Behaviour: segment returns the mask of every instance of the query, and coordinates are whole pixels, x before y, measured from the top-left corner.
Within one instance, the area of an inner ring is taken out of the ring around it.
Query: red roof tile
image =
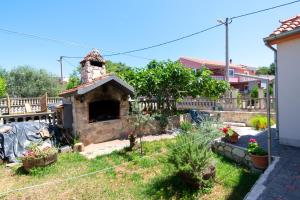
[[[285,32],[294,30],[295,29],[300,28],[300,14],[299,14],[296,16],[283,21],[279,21],[281,22],[281,26],[276,29],[271,35],[271,36],[274,35],[278,35]]]
[[[206,65],[210,66],[214,66],[223,68],[225,67],[225,63],[223,62],[210,60],[194,58],[188,57],[183,57],[185,56],[179,58],[182,59],[183,59],[195,62],[205,66]],[[235,64],[231,63],[228,65],[233,68],[249,68],[245,65],[239,64]]]

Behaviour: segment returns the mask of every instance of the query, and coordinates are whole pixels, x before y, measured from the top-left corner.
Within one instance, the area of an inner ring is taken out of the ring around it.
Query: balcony
[[[211,77],[217,80],[225,80],[224,76],[218,76],[212,75]]]

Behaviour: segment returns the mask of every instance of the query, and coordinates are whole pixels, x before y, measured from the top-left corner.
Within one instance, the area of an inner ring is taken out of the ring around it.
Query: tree
[[[58,77],[56,77],[52,74],[43,69],[36,69],[29,66],[19,66],[6,73],[7,75],[6,79],[7,85],[7,92],[10,96],[19,97],[35,97],[43,95],[47,92],[49,96],[57,96],[61,87],[59,81]]]
[[[169,60],[167,61],[151,61],[148,66],[144,69],[138,69],[132,72],[134,75],[133,77],[131,73],[129,78],[125,74],[125,79],[129,84],[133,85],[136,91],[139,96],[145,96],[149,98],[155,97],[158,103],[159,108],[169,110],[176,109],[176,101],[182,98],[189,96],[202,96],[214,98],[217,98],[225,92],[229,88],[229,84],[224,81],[219,81],[212,78],[210,73],[213,73],[206,69],[200,71],[195,74],[192,70],[184,67],[180,62],[176,61],[174,62]]]
[[[275,75],[275,64],[273,63],[268,67],[263,66],[265,67],[259,67],[257,71],[256,72],[257,75]]]
[[[78,66],[77,68],[73,70],[73,71],[69,77],[68,82],[66,88],[67,90],[70,89],[74,88],[79,85],[81,81],[80,74],[81,66]]]
[[[6,93],[6,82],[4,78],[0,77],[0,97],[3,97]]]

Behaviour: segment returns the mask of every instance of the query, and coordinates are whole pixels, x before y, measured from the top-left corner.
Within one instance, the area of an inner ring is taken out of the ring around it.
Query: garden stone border
[[[253,165],[250,158],[249,153],[248,153],[246,148],[240,147],[230,143],[224,141],[222,137],[216,139],[212,142],[211,147],[214,152],[224,156],[238,163],[246,166],[250,168],[252,172],[262,173],[258,179],[244,198],[244,200],[257,200],[266,188],[264,184],[267,180],[270,174],[274,169],[276,165],[279,161],[281,157],[273,156],[272,157],[272,162],[270,166],[263,172],[263,170],[256,169]]]
[[[240,164],[244,165],[248,167],[253,171],[256,172],[261,173],[264,171],[256,169],[253,165],[251,161],[251,159],[248,152],[247,153],[247,149],[224,141],[223,138],[224,137],[221,137],[214,140],[211,145],[212,149],[214,152],[224,156]]]

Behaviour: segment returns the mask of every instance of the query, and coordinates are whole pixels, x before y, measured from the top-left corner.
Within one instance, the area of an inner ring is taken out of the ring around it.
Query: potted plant
[[[248,143],[248,145],[247,149],[249,154],[251,158],[251,160],[254,166],[255,167],[259,169],[266,169],[268,165],[268,154],[265,150],[261,148],[256,140],[257,139],[251,138]]]
[[[239,134],[234,131],[230,126],[225,127],[221,128],[221,130],[224,134],[226,140],[231,143],[235,143],[237,142],[239,138]]]
[[[57,154],[58,152],[56,148],[52,147],[42,147],[37,145],[39,144],[31,144],[31,145],[27,147],[27,150],[24,155],[21,159],[25,170],[28,171],[32,168],[37,167],[43,167],[51,164],[57,161]]]

